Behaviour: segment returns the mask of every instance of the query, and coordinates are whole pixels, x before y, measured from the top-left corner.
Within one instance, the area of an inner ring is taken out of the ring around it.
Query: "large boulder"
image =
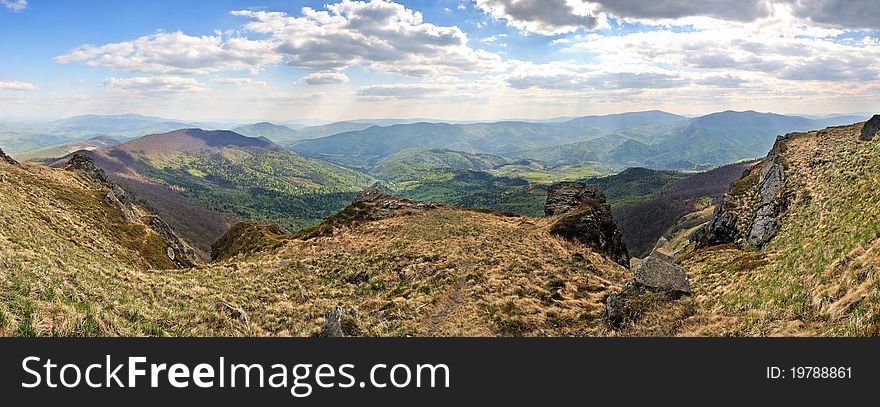
[[[880,115],[874,115],[864,126],[861,131],[860,139],[865,141],[869,141],[873,139],[880,131]]]
[[[609,324],[613,329],[620,329],[625,322],[637,319],[645,312],[650,309],[691,294],[692,290],[684,270],[676,264],[667,248],[668,242],[662,237],[650,255],[641,261],[638,265],[631,280],[624,286],[620,293],[608,296],[605,302],[606,310],[605,314]]]
[[[598,188],[581,183],[575,182],[559,182],[551,186],[548,190],[548,196],[544,206],[545,215],[549,216],[560,215],[574,211],[586,204],[604,204],[606,201],[606,197]]]
[[[562,215],[551,227],[550,233],[588,246],[597,252],[605,255],[619,264],[628,266],[630,257],[622,235],[613,218],[610,208],[606,203],[606,198],[597,188],[578,183],[565,182],[551,186],[544,212],[550,215]]]

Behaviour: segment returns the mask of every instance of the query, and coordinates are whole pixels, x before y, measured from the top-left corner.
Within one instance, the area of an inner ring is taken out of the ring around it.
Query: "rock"
[[[759,180],[760,190],[760,205],[751,226],[747,240],[749,244],[760,250],[774,236],[777,229],[776,220],[784,209],[785,203],[780,195],[785,179],[784,167],[780,152],[782,140],[777,140],[772,150],[765,159]]]
[[[545,215],[549,216],[560,215],[574,211],[586,204],[604,204],[606,201],[606,197],[598,188],[581,183],[575,182],[561,182],[552,185],[548,190],[548,196],[544,206]]]
[[[9,156],[4,153],[2,149],[0,149],[0,161],[1,161],[5,162],[11,165],[18,165],[18,162]]]
[[[335,306],[327,316],[323,329],[320,335],[322,337],[345,337],[342,326],[342,319],[344,311],[341,307]]]
[[[692,290],[684,270],[676,264],[667,248],[668,242],[665,238],[661,238],[649,256],[642,260],[637,267],[632,278],[623,288],[620,293],[607,296],[605,303],[606,309],[605,316],[610,326],[614,329],[619,329],[625,321],[637,318],[648,308],[656,304],[676,300],[683,296],[692,294]]]
[[[733,208],[731,195],[725,194],[721,202],[716,208],[713,215],[712,221],[692,235],[691,240],[697,243],[697,247],[707,247],[725,244],[731,244],[737,242],[740,238],[740,233],[737,227],[738,217]]]
[[[242,323],[246,325],[248,324],[248,319],[247,315],[243,309],[237,308],[226,302],[222,301],[215,302],[215,308],[218,312],[222,312],[231,318]]]
[[[869,141],[873,139],[880,131],[880,115],[874,115],[864,126],[861,131],[860,139],[865,141]]]
[[[550,233],[567,239],[577,241],[592,248],[599,253],[607,256],[615,262],[624,266],[628,266],[630,257],[621,233],[617,227],[610,210],[610,206],[605,203],[605,196],[596,188],[576,183],[562,183],[551,186],[545,213],[564,215],[551,226]]]
[[[82,153],[74,153],[70,158],[64,168],[65,170],[76,171],[102,186],[109,189],[113,190],[117,185],[114,181],[107,176],[105,171],[95,166],[94,161],[91,157]]]
[[[168,245],[167,249],[167,255],[169,259],[175,263],[175,265],[181,268],[193,268],[197,266],[194,260],[195,256],[192,250],[176,235],[171,227],[163,220],[157,216],[150,215],[145,217],[145,223],[165,240]]]

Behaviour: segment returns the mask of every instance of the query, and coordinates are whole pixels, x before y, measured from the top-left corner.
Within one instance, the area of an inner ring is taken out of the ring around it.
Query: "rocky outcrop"
[[[92,158],[84,154],[76,153],[71,156],[66,165],[65,170],[74,171],[84,176],[102,187],[110,190],[105,197],[106,202],[118,208],[128,222],[138,222],[139,218],[132,200],[122,187],[106,175],[105,170],[96,167]]]
[[[280,247],[292,239],[293,235],[275,222],[265,221],[243,221],[235,225],[211,246],[211,261],[223,261],[241,254],[249,254]]]
[[[861,131],[860,139],[864,141],[869,141],[873,139],[880,131],[880,115],[874,115],[870,120],[866,122]]]
[[[322,337],[345,337],[342,326],[342,319],[344,311],[341,307],[335,306],[327,316],[323,329],[320,335]]]
[[[609,324],[613,329],[618,329],[627,321],[631,321],[636,319],[649,308],[667,301],[672,301],[692,293],[685,271],[675,263],[666,247],[668,243],[665,238],[661,238],[650,255],[641,261],[637,267],[632,278],[624,287],[620,293],[611,295],[606,298],[606,317]]]
[[[565,214],[576,210],[586,204],[604,204],[606,201],[606,197],[598,188],[581,183],[575,182],[561,182],[552,185],[548,190],[548,196],[544,207],[545,215],[550,216]]]
[[[725,194],[720,204],[716,207],[711,221],[692,235],[691,240],[697,243],[697,247],[707,247],[734,243],[740,240],[740,233],[737,227],[738,217],[737,213],[733,210],[732,198],[729,194]]]
[[[18,162],[9,156],[5,154],[3,150],[1,148],[0,151],[0,161],[6,162],[7,163],[11,165],[18,165]]]
[[[179,268],[193,268],[197,266],[194,260],[195,256],[194,252],[181,240],[167,223],[157,216],[149,215],[144,218],[146,224],[165,240],[168,245],[166,249],[166,254],[171,261]]]
[[[781,192],[785,179],[785,169],[782,162],[781,149],[784,138],[779,138],[773,148],[764,161],[759,180],[760,193],[760,203],[748,234],[747,241],[750,245],[760,250],[775,235],[777,228],[777,219],[784,209],[785,203],[781,196]]]
[[[588,186],[584,184],[566,182],[551,186],[544,213],[563,216],[551,226],[550,233],[571,240],[579,242],[592,248],[597,252],[605,255],[617,263],[625,266],[629,265],[629,254],[621,233],[616,225],[605,197],[597,188]]]

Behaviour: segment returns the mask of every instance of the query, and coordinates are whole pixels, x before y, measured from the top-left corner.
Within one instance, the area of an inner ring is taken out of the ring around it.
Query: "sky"
[[[657,109],[691,115],[731,109],[819,115],[880,110],[880,0],[326,0],[100,1],[0,0],[0,118],[56,118],[76,115],[133,113],[191,120],[266,120],[386,118],[427,118],[452,120],[539,119]]]

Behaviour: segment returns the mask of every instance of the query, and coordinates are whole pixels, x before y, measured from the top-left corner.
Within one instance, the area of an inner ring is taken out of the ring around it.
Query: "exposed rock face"
[[[145,223],[164,239],[168,243],[167,252],[168,258],[174,262],[179,268],[193,268],[197,266],[194,260],[194,254],[174,232],[170,226],[163,220],[157,216],[151,215],[145,217]]]
[[[620,232],[614,220],[604,195],[594,187],[589,187],[584,184],[567,182],[551,186],[545,213],[553,215],[563,214],[562,218],[552,225],[550,233],[571,240],[577,241],[592,248],[598,252],[606,255],[614,261],[626,267],[629,263],[629,254]]]
[[[735,211],[732,211],[731,196],[727,193],[722,199],[721,204],[716,207],[713,217],[711,222],[693,235],[692,240],[696,242],[698,247],[706,247],[734,243],[740,239],[740,234],[737,228],[738,217]]]
[[[1,160],[11,165],[18,165],[18,162],[13,159],[4,153],[2,149],[0,149],[0,160]]]
[[[860,139],[865,141],[869,141],[873,139],[880,131],[880,115],[875,115],[868,121],[866,123],[862,129]]]
[[[692,291],[685,272],[681,267],[676,265],[665,246],[669,243],[662,237],[650,255],[640,262],[635,271],[633,277],[624,287],[620,293],[610,295],[606,300],[606,317],[611,327],[618,330],[624,322],[638,318],[641,313],[654,304],[675,300],[685,295],[690,295]]]
[[[581,183],[573,182],[561,182],[552,185],[548,190],[548,196],[545,205],[545,215],[549,216],[565,214],[579,209],[582,205],[589,204],[604,204],[606,201],[606,197],[598,188]]]
[[[761,249],[774,236],[777,229],[777,219],[784,209],[785,203],[780,195],[785,179],[785,175],[780,150],[783,139],[778,139],[773,148],[766,158],[759,178],[760,192],[760,205],[757,211],[747,238],[748,243],[756,248]]]

